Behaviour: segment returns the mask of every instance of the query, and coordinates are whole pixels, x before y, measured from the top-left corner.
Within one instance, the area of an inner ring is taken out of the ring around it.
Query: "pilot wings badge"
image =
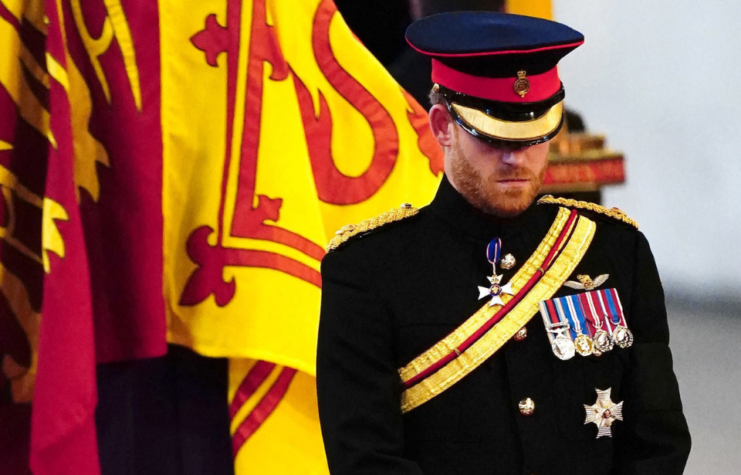
[[[597,288],[603,284],[609,277],[609,274],[605,274],[597,276],[593,281],[589,275],[581,274],[576,277],[580,282],[574,281],[565,281],[564,286],[575,289],[580,290],[592,290]]]

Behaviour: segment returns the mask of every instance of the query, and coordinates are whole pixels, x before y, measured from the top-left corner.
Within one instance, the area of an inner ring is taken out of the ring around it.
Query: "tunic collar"
[[[492,216],[481,211],[468,202],[452,185],[446,176],[444,176],[435,197],[428,208],[432,213],[457,231],[474,238],[484,240],[489,240],[496,236],[504,239],[526,234],[540,235],[551,223],[546,213],[542,212],[542,206],[537,206],[535,201],[521,214],[512,218],[501,218]]]

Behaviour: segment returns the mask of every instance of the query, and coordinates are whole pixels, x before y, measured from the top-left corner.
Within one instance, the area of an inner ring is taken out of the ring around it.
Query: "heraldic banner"
[[[408,202],[423,205],[430,201],[442,173],[442,156],[428,130],[425,110],[406,94],[349,30],[331,0],[209,0],[200,2],[93,0],[0,0],[0,186],[3,203],[0,219],[0,465],[26,474],[29,441],[33,473],[98,474],[95,424],[96,364],[164,355],[168,342],[189,347],[204,356],[231,357],[229,403],[237,473],[319,473],[326,472],[317,416],[313,372],[321,285],[319,263],[335,230]]]
[[[431,199],[442,171],[442,156],[428,129],[425,111],[412,100],[353,36],[330,0],[258,0],[199,3],[184,11],[177,1],[159,8],[170,15],[168,22],[160,21],[162,57],[163,202],[165,265],[164,289],[168,314],[168,339],[209,356],[230,356],[230,405],[236,473],[327,473],[317,416],[314,369],[321,284],[319,266],[327,242],[344,224],[361,221],[408,201],[424,204]]]

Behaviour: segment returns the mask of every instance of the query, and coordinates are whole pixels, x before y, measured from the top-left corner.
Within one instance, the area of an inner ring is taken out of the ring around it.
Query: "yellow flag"
[[[175,0],[160,1],[162,64],[163,197],[165,269],[164,285],[170,342],[186,345],[205,355],[231,357],[230,400],[237,473],[325,473],[326,466],[317,417],[314,372],[321,286],[320,265],[325,246],[338,228],[410,202],[419,207],[430,202],[442,173],[442,154],[428,129],[426,111],[407,95],[350,31],[331,0],[297,0],[207,1],[191,3],[186,10]]]
[[[241,2],[204,1],[183,10],[175,0],[161,3],[163,136],[164,162],[165,283],[170,341],[190,346],[204,355],[259,358],[313,373],[320,290],[319,265],[326,244],[340,226],[364,219],[408,201],[421,206],[431,200],[442,170],[441,151],[432,146],[425,113],[401,88],[350,32],[331,0],[260,0]]]
[[[517,14],[543,18],[546,19],[552,19],[552,4],[551,0],[506,0],[505,4],[507,12]]]

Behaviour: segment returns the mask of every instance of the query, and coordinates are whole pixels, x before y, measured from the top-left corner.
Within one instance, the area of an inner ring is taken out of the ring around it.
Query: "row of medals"
[[[596,327],[596,331],[593,338],[579,331],[575,339],[572,341],[568,334],[570,327],[569,323],[565,322],[549,325],[548,331],[557,334],[552,344],[552,348],[555,355],[562,360],[567,360],[573,358],[576,352],[585,357],[592,355],[599,356],[613,349],[615,345],[621,348],[629,348],[633,343],[634,338],[631,331],[626,327],[620,324],[616,326],[611,334],[602,328],[601,320]],[[605,320],[609,317],[605,316]]]
[[[602,328],[602,320],[595,325],[596,331],[593,337],[586,336],[579,328],[577,337],[573,340],[566,334],[570,329],[569,323],[565,322],[549,325],[548,331],[557,334],[552,345],[553,352],[559,359],[566,360],[573,358],[576,352],[585,357],[592,355],[599,356],[613,349],[615,345],[625,349],[632,346],[634,338],[631,331],[625,326],[617,324],[611,335]],[[501,277],[496,275],[496,258],[489,262],[495,265],[491,282],[490,294],[495,297],[502,293],[502,288],[499,284]],[[506,270],[515,266],[515,257],[508,253],[501,261],[502,268]],[[604,315],[605,321],[610,317]]]

